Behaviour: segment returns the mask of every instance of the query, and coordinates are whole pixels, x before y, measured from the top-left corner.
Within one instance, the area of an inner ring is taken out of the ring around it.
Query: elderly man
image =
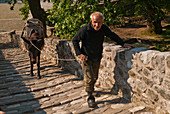
[[[103,24],[105,19],[102,13],[98,12],[94,12],[96,13],[92,13],[90,17],[91,19],[90,23],[89,24],[84,26],[81,28],[80,29],[72,40],[76,54],[77,55],[79,55],[81,60],[83,61],[83,69],[85,85],[86,89],[85,89],[88,94],[88,100],[87,98],[88,106],[92,108],[96,107],[95,99],[92,93],[94,92],[94,85],[96,81],[98,78],[98,74],[100,63],[102,56],[103,46],[104,36],[108,37],[112,40],[116,42],[117,42],[117,44],[121,45],[126,48],[134,47],[133,46],[133,45],[125,43],[123,41],[120,37],[110,30],[107,26]],[[80,48],[79,42],[82,41],[82,45]]]

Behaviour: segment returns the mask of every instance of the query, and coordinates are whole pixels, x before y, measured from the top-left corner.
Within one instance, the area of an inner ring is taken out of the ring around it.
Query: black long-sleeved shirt
[[[102,58],[103,46],[104,36],[108,37],[112,40],[123,46],[124,43],[122,39],[116,34],[110,30],[107,26],[103,24],[100,30],[96,31],[93,28],[92,24],[90,23],[87,25],[86,25],[79,29],[79,30],[75,36],[72,41],[73,43],[76,54],[77,55],[83,54],[89,57],[88,58],[88,59],[93,60],[100,60]],[[82,45],[80,48],[79,42],[82,41]]]

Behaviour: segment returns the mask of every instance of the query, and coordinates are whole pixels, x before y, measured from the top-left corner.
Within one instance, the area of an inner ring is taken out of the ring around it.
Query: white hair
[[[105,19],[104,15],[100,12],[95,12],[90,15],[91,21],[94,15],[98,15],[98,16],[102,17],[103,21]]]

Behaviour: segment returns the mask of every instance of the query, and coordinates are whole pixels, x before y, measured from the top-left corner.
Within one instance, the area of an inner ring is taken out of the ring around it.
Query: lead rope
[[[31,40],[30,41],[31,45],[35,47],[37,50],[41,52],[41,50],[33,44]]]
[[[58,54],[57,56],[57,60],[66,61],[75,61],[77,59],[62,59],[58,58]],[[35,47],[37,50],[41,52],[41,50],[33,44],[31,40],[30,41],[31,45]],[[45,51],[45,53],[46,53],[46,52]]]

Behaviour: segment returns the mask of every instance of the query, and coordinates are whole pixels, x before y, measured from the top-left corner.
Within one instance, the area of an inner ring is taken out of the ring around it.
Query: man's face
[[[100,30],[101,27],[104,22],[104,20],[102,19],[103,18],[96,15],[94,15],[91,21],[92,24],[95,31],[96,29],[96,31]]]

